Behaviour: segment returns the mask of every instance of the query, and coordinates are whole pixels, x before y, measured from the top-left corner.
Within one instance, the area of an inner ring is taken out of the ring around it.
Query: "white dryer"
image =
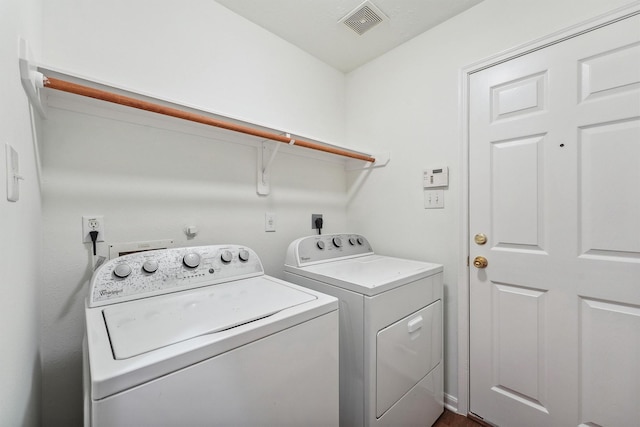
[[[344,427],[369,426],[431,426],[443,411],[443,370],[442,355],[443,337],[442,310],[443,282],[441,265],[391,257],[376,255],[365,237],[353,233],[303,237],[291,243],[287,251],[283,278],[308,288],[339,298],[340,316],[340,425]]]
[[[102,265],[93,276],[86,308],[86,336],[84,350],[85,424],[95,426],[203,426],[208,425],[261,426],[338,425],[338,303],[335,298],[265,275],[259,258],[251,249],[236,245],[216,245],[142,252],[116,258]]]

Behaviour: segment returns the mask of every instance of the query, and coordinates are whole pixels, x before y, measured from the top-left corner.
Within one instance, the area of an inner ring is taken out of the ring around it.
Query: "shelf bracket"
[[[390,152],[382,152],[374,154],[375,162],[371,163],[365,163],[361,161],[349,159],[345,164],[345,170],[348,171],[366,170],[384,167],[390,162],[390,158],[391,156]]]
[[[270,192],[270,172],[272,164],[277,154],[279,149],[282,144],[277,142],[268,143],[266,140],[261,143],[261,147],[258,149],[257,170],[257,193],[260,195],[268,195]],[[296,141],[288,132],[283,135],[290,140],[288,144],[290,145],[294,145]]]
[[[30,53],[26,39],[20,39],[19,54],[19,66],[21,82],[24,89],[30,102],[42,118],[46,118],[46,113],[41,101],[39,88],[40,89],[44,87],[44,75],[38,71],[36,66],[29,61]]]
[[[281,144],[276,142],[271,142],[263,141],[258,148],[257,165],[257,195],[268,195],[270,192],[270,174],[271,166],[277,154]]]

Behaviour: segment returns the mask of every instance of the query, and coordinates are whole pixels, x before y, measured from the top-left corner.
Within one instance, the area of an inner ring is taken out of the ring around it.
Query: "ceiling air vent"
[[[339,21],[344,24],[359,35],[362,35],[378,24],[388,19],[378,8],[369,1],[365,1]]]

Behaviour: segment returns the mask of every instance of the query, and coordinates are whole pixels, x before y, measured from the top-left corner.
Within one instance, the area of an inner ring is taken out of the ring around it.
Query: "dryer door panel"
[[[442,360],[442,304],[439,300],[379,331],[377,335],[377,367],[376,396],[376,416],[379,418],[405,394],[432,370]]]

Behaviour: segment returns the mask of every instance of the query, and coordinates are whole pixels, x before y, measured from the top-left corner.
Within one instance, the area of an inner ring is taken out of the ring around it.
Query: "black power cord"
[[[98,233],[98,231],[94,230],[93,230],[89,232],[89,233],[93,246],[93,254],[95,257],[96,253],[96,244]]]
[[[319,217],[315,219],[315,224],[319,235],[321,234],[321,230],[323,226],[323,219]]]

